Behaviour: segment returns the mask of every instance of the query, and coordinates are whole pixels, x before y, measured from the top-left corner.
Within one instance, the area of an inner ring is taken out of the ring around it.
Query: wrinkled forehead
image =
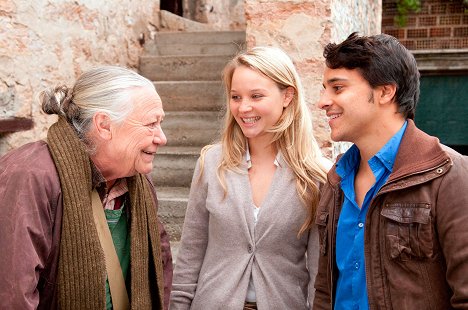
[[[133,98],[131,99],[133,106],[133,113],[130,114],[133,116],[143,116],[148,114],[152,116],[163,117],[164,113],[162,101],[159,95],[154,88],[148,88],[143,88],[135,89],[131,97]]]

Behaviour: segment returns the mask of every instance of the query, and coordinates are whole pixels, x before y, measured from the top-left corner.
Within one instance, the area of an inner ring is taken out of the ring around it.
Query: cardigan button
[[[248,253],[252,253],[253,252],[253,248],[251,244],[249,244],[248,247]]]

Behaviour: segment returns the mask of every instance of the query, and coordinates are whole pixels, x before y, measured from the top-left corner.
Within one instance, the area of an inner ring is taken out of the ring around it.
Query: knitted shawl
[[[106,273],[104,255],[93,219],[91,199],[92,186],[92,163],[84,145],[77,136],[75,131],[64,118],[60,117],[57,123],[53,124],[49,130],[47,138],[50,151],[59,175],[63,200],[63,213],[58,271],[58,280],[59,308],[64,309],[105,309],[105,289]],[[127,278],[127,289],[132,309],[162,309],[164,288],[160,241],[160,237],[158,227],[157,208],[154,204],[155,198],[151,190],[149,182],[144,175],[138,174],[132,177],[127,178],[130,198],[130,241],[131,245],[130,264],[130,286]]]

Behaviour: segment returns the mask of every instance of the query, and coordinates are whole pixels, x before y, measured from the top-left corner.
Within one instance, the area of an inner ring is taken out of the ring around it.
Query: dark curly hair
[[[399,107],[398,111],[403,114],[405,118],[414,119],[415,112],[419,97],[420,76],[414,56],[395,38],[389,35],[383,34],[371,36],[360,36],[354,31],[346,40],[339,44],[330,43],[325,48],[323,54],[325,58],[327,67],[334,69],[342,68],[351,69],[357,69],[372,88],[379,86],[391,84],[396,85],[395,100]]]

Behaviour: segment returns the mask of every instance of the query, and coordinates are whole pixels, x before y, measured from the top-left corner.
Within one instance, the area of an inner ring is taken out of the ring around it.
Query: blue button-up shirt
[[[406,121],[401,129],[368,161],[370,167],[375,177],[376,181],[366,194],[361,209],[356,203],[354,187],[354,179],[360,163],[360,153],[358,148],[354,145],[347,151],[337,163],[336,172],[342,178],[341,187],[345,196],[338,224],[336,240],[336,261],[339,273],[336,292],[335,309],[362,309],[369,309],[366,281],[364,250],[364,229],[367,211],[371,201],[385,183],[392,171],[401,140],[407,125]]]

